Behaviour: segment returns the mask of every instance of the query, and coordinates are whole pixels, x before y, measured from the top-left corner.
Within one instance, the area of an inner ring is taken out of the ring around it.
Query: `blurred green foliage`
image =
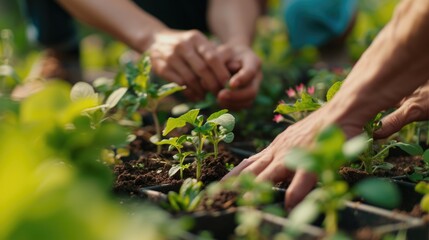
[[[167,214],[149,206],[142,205],[138,208],[125,211],[110,195],[112,180],[112,173],[100,158],[102,149],[123,143],[127,133],[117,125],[107,123],[98,128],[92,128],[87,117],[81,115],[81,111],[99,104],[93,99],[89,98],[71,102],[69,97],[70,87],[63,83],[52,83],[43,90],[19,103],[6,98],[0,98],[0,188],[2,192],[0,199],[0,239],[164,239],[182,233],[182,226],[171,220]]]

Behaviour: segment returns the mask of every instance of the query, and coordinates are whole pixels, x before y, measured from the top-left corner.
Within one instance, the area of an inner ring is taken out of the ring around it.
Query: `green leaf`
[[[211,122],[221,126],[225,128],[228,132],[230,132],[234,129],[235,125],[235,120],[234,116],[228,113],[226,113],[206,122]]]
[[[400,142],[398,142],[393,145],[397,146],[404,151],[413,156],[421,155],[423,154],[423,150],[421,146],[417,144],[412,144]]]
[[[425,163],[429,164],[429,149],[427,149],[423,154],[423,159],[425,162]]]
[[[179,86],[178,84],[174,83],[168,83],[170,84],[166,84],[160,87],[157,92],[157,98],[160,100],[170,95],[183,90],[187,88],[184,86]]]
[[[421,209],[426,212],[429,212],[429,195],[425,195],[421,201],[420,204]]]
[[[116,90],[109,96],[105,103],[108,109],[111,109],[117,105],[121,99],[125,94],[127,92],[127,88],[123,87]]]
[[[311,154],[303,149],[299,149],[295,148],[297,149],[292,149],[287,155],[286,153],[285,162],[285,166],[291,169],[304,169],[308,171],[314,172],[318,170],[318,166],[317,162]]]
[[[210,121],[221,116],[222,115],[228,112],[228,110],[226,109],[222,109],[224,110],[221,110],[217,112],[211,114],[207,119],[207,121]]]
[[[157,145],[169,145],[177,147],[181,144],[179,144],[177,143],[178,137],[171,137],[173,138],[165,139],[164,139],[160,141],[155,143]]]
[[[230,132],[228,133],[222,137],[222,141],[224,141],[226,143],[231,143],[234,139],[234,133]]]
[[[98,98],[98,96],[95,92],[93,87],[89,84],[85,82],[77,82],[72,88],[70,93],[70,97],[73,102],[77,101],[81,99],[92,98]]]
[[[369,178],[371,179],[366,179],[360,182],[354,187],[354,191],[358,196],[362,197],[365,201],[378,206],[386,208],[392,209],[396,207],[400,204],[401,200],[401,196],[398,189],[396,185],[389,181],[381,179],[375,178]]]
[[[423,194],[429,194],[429,184],[425,182],[420,182],[416,185],[415,190],[417,192]]]
[[[366,135],[359,135],[347,141],[343,146],[343,152],[347,160],[352,160],[354,159],[366,149],[368,141],[368,139]]]
[[[307,112],[314,111],[321,107],[321,104],[316,101],[318,100],[315,99],[310,95],[306,93],[302,93],[301,95],[301,99],[298,99],[293,105],[287,104],[279,104],[275,110],[274,112],[276,112],[284,115],[296,112]]]
[[[339,90],[341,87],[343,83],[343,81],[337,81],[339,82],[335,82],[329,89],[327,93],[326,98],[328,102],[332,99]]]
[[[178,164],[176,165],[174,165],[170,168],[168,173],[169,177],[171,177],[175,175],[181,168],[182,167]]]
[[[414,182],[418,182],[422,180],[423,180],[423,175],[421,173],[417,173],[415,172],[409,175],[408,176],[409,179]]]
[[[293,209],[289,216],[290,221],[293,226],[299,226],[303,224],[309,224],[313,222],[318,216],[320,212],[318,205],[312,198],[306,198],[298,205]]]
[[[171,117],[167,120],[166,125],[162,133],[164,137],[166,135],[173,130],[177,128],[180,128],[185,126],[186,125],[186,121],[183,120],[178,118],[173,118]]]

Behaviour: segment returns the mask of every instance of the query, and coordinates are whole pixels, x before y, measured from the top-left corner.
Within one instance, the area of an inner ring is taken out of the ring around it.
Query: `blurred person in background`
[[[326,0],[322,1],[314,0],[282,0],[282,14],[288,33],[290,44],[293,49],[300,49],[306,46],[313,46],[319,49],[321,57],[321,61],[326,63],[330,67],[338,67],[345,64],[349,64],[348,54],[345,45],[346,38],[352,30],[355,23],[357,8],[357,0]]]

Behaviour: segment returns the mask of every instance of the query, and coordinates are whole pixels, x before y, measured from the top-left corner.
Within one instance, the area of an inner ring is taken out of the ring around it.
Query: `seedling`
[[[225,166],[228,171],[230,171],[235,167],[234,164],[230,163],[225,163]]]
[[[296,92],[294,89],[290,89],[286,92],[289,97],[296,100],[294,104],[289,104],[282,102],[278,105],[274,112],[284,115],[288,115],[289,118],[284,118],[284,121],[288,122],[292,124],[308,116],[312,112],[320,108],[325,102],[313,96],[314,92],[314,88],[310,88],[306,89],[303,85],[296,88]],[[340,88],[342,83],[342,82],[335,82],[328,91],[326,98],[329,102]],[[275,121],[279,122],[281,117],[276,115]]]
[[[114,91],[106,100],[103,105],[102,100],[91,85],[87,83],[83,82],[78,82],[73,86],[71,90],[70,95],[71,100],[75,102],[84,99],[88,99],[93,100],[99,103],[99,105],[94,107],[89,108],[84,111],[84,115],[88,116],[90,118],[92,127],[95,128],[99,127],[102,122],[109,118],[109,112],[116,106],[127,91],[127,88],[120,88]]]
[[[161,129],[158,116],[158,105],[164,98],[186,88],[185,86],[180,86],[175,83],[170,83],[160,86],[150,81],[150,77],[151,65],[149,56],[145,56],[136,66],[131,63],[127,64],[125,72],[128,85],[130,89],[130,95],[126,96],[126,100],[132,103],[128,110],[132,113],[136,112],[141,107],[145,109],[151,113],[155,125],[156,133],[156,138],[151,141],[156,142],[161,139]],[[161,153],[161,147],[159,144],[157,148],[157,153]]]
[[[314,190],[305,198],[305,200],[292,211],[289,216],[294,226],[314,221],[320,213],[325,213],[324,227],[329,235],[335,234],[338,230],[337,223],[338,220],[337,211],[343,207],[346,200],[352,199],[354,195],[359,195],[369,202],[387,207],[392,207],[398,204],[399,198],[398,192],[391,183],[382,180],[370,179],[363,181],[358,184],[350,191],[347,183],[338,179],[338,173],[340,166],[350,162],[358,157],[359,154],[366,148],[366,136],[358,136],[346,142],[346,138],[343,132],[337,127],[331,126],[322,131],[317,138],[314,147],[309,150],[299,149],[293,149],[286,157],[286,166],[292,169],[304,169],[317,175],[321,183],[321,187]]]
[[[422,154],[424,165],[421,167],[414,166],[414,172],[408,176],[409,179],[414,182],[425,181],[429,181],[429,175],[428,177],[429,171],[429,149],[428,149]]]
[[[195,158],[197,167],[196,168],[196,178],[200,180],[201,174],[201,170],[203,161],[213,154],[216,159],[218,155],[218,144],[222,141],[228,143],[232,142],[234,135],[232,131],[235,125],[235,118],[225,110],[218,111],[212,114],[204,122],[204,116],[199,114],[200,109],[194,109],[176,118],[170,117],[167,121],[163,134],[164,136],[171,132],[174,129],[183,127],[187,124],[191,124],[193,128],[190,135],[178,138],[182,141],[180,144],[187,142],[193,146],[194,151],[187,155]],[[207,153],[204,149],[204,143],[208,141],[213,144],[214,153]]]
[[[185,86],[180,86],[175,83],[169,83],[164,85],[160,85],[152,82],[150,77],[151,67],[150,59],[148,56],[144,56],[137,64],[131,63],[126,64],[123,72],[116,77],[115,82],[108,79],[99,79],[95,82],[97,89],[105,93],[108,93],[117,88],[126,87],[128,90],[123,98],[118,104],[118,108],[124,112],[125,112],[129,119],[139,119],[139,109],[144,109],[150,112],[155,125],[156,133],[151,140],[154,143],[161,139],[161,129],[158,114],[158,106],[162,100],[171,95],[186,88]],[[161,153],[161,146],[157,145],[157,152]]]
[[[202,187],[202,182],[200,182],[195,179],[187,178],[183,183],[178,193],[172,191],[168,193],[168,200],[170,208],[174,211],[179,212],[183,211],[186,212],[190,212],[194,211],[201,201],[203,196]]]
[[[189,165],[191,164],[185,164],[184,162],[186,157],[192,154],[193,152],[188,151],[186,152],[182,152],[183,146],[184,148],[183,143],[185,143],[187,139],[187,138],[186,134],[180,137],[175,137],[168,139],[164,139],[159,142],[155,144],[162,145],[169,145],[169,151],[170,151],[175,148],[178,153],[173,156],[174,159],[179,161],[179,164],[176,164],[172,166],[168,173],[171,178],[174,175],[179,171],[180,171],[180,178],[183,179],[183,171],[191,166]]]
[[[370,121],[364,126],[364,131],[368,137],[368,142],[367,147],[363,153],[359,156],[359,160],[361,160],[364,168],[367,173],[371,174],[379,168],[386,169],[390,169],[394,166],[391,164],[385,163],[384,160],[388,155],[391,148],[398,147],[412,156],[417,155],[423,154],[423,150],[419,145],[415,144],[399,142],[391,140],[386,143],[381,145],[374,142],[374,140],[372,137],[375,131],[381,127],[381,120],[382,114],[379,113]]]

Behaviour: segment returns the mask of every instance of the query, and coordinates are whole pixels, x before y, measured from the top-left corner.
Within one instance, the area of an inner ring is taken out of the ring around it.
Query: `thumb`
[[[382,120],[382,127],[379,129],[374,133],[374,138],[385,138],[399,131],[400,130],[406,125],[416,120],[416,114],[410,114],[410,112],[407,112],[403,106],[395,111],[384,118]]]

